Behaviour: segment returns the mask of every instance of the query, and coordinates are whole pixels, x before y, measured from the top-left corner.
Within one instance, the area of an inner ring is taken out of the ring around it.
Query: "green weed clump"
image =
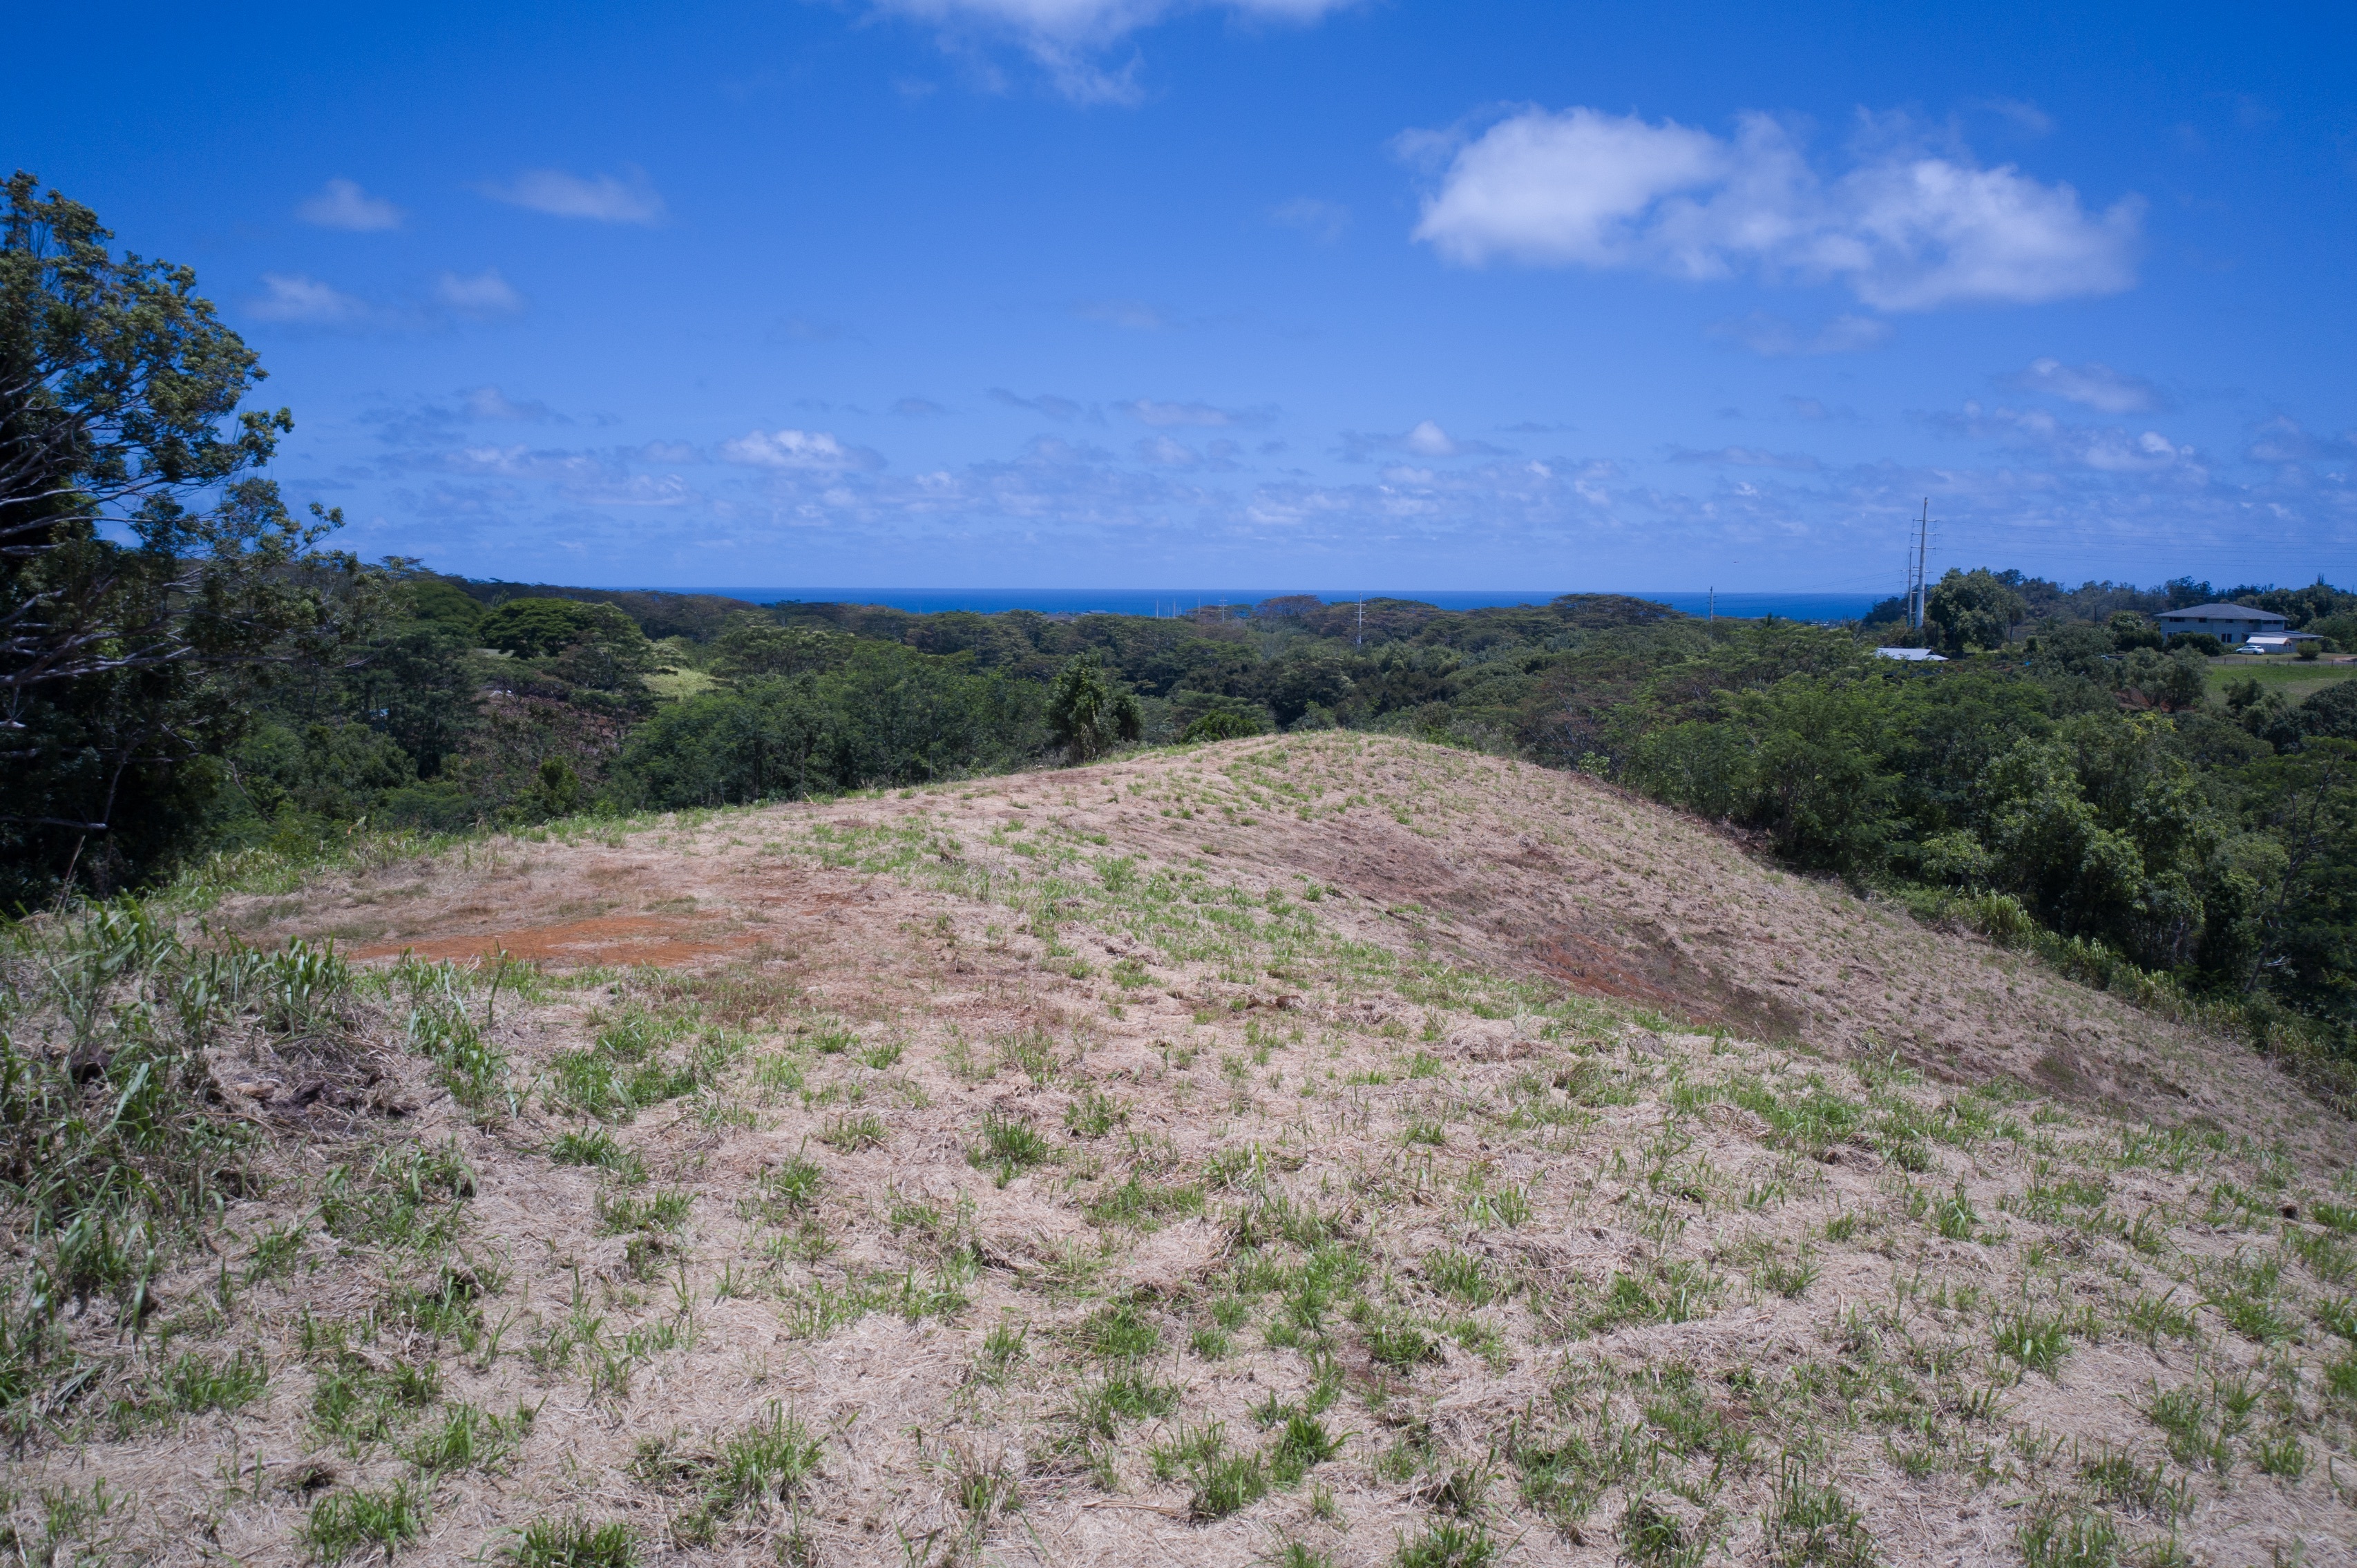
[[[1788,1465],[1780,1477],[1776,1498],[1764,1522],[1769,1556],[1779,1568],[1869,1568],[1881,1560],[1878,1546],[1854,1504],[1835,1485],[1813,1483],[1800,1467]]]
[[[299,1534],[313,1558],[324,1563],[337,1563],[363,1552],[382,1552],[389,1561],[397,1547],[422,1535],[427,1517],[427,1500],[424,1491],[414,1489],[408,1480],[402,1480],[384,1489],[329,1493],[315,1502]]]
[[[985,1114],[979,1143],[968,1151],[969,1162],[979,1168],[995,1169],[998,1184],[1003,1187],[1017,1174],[1053,1158],[1053,1151],[1048,1140],[1030,1121],[1017,1114],[994,1110]]]
[[[640,1155],[619,1144],[605,1127],[599,1126],[578,1132],[566,1132],[551,1140],[546,1151],[550,1159],[556,1164],[591,1166],[606,1170],[626,1184],[635,1184],[646,1178],[646,1168]]]
[[[330,1362],[317,1373],[312,1402],[313,1419],[323,1432],[342,1441],[348,1451],[357,1454],[371,1443],[386,1438],[414,1412],[431,1405],[440,1393],[440,1369],[433,1363],[394,1359],[379,1368],[347,1349],[337,1348]]]
[[[796,1499],[819,1470],[823,1446],[799,1418],[773,1402],[761,1418],[727,1439],[716,1449],[680,1453],[667,1438],[644,1440],[630,1467],[638,1477],[665,1490],[690,1493],[694,1506],[674,1521],[673,1530],[684,1543],[704,1545],[714,1539],[724,1523],[743,1514]]]
[[[268,1372],[261,1356],[241,1349],[227,1359],[212,1359],[192,1351],[180,1354],[163,1376],[162,1398],[170,1409],[186,1413],[235,1410],[253,1401],[268,1383]]]
[[[515,1568],[635,1568],[638,1557],[638,1541],[627,1524],[618,1521],[597,1523],[577,1519],[534,1520],[528,1524],[503,1553]]]
[[[462,1224],[464,1205],[475,1193],[475,1175],[454,1144],[430,1149],[414,1143],[385,1147],[364,1170],[348,1164],[332,1167],[319,1192],[318,1212],[321,1224],[338,1239],[355,1244],[433,1253],[453,1243]]]
[[[2038,1504],[2016,1534],[2026,1568],[2115,1568],[2120,1560],[2122,1544],[2116,1527],[2107,1515],[2082,1509],[2051,1498]]]
[[[1441,1520],[1433,1521],[1418,1535],[1400,1538],[1394,1558],[1394,1568],[1486,1568],[1498,1557],[1498,1548],[1484,1524],[1478,1520]]]
[[[518,1108],[510,1093],[508,1058],[487,1039],[469,1011],[465,972],[447,962],[432,965],[404,963],[391,976],[393,986],[406,985],[412,996],[403,1028],[409,1047],[434,1063],[443,1084],[457,1101],[480,1116]],[[494,970],[485,1009],[488,1020],[505,966]]]
[[[249,1125],[216,1111],[205,1048],[234,1028],[261,1029],[269,1039],[305,1031],[321,1053],[340,1049],[349,1020],[352,972],[334,951],[298,944],[281,953],[260,952],[235,943],[199,953],[182,945],[166,914],[126,897],[7,926],[0,937],[0,1169],[9,1173],[0,1219],[15,1238],[0,1292],[0,1426],[17,1431],[32,1397],[54,1379],[75,1377],[82,1365],[68,1346],[59,1320],[103,1302],[126,1331],[142,1324],[154,1306],[153,1283],[216,1202],[252,1192],[243,1155],[254,1134]]]
[[[685,1096],[714,1078],[731,1054],[728,1040],[717,1030],[707,1028],[695,1045],[680,1056],[672,1049],[689,1035],[692,1026],[686,1016],[658,1012],[632,1000],[597,1033],[590,1047],[559,1053],[550,1064],[552,1084],[546,1093],[553,1106],[607,1122],[629,1121],[641,1109]]]
[[[510,1459],[532,1427],[537,1408],[520,1405],[511,1416],[502,1417],[460,1401],[448,1405],[441,1423],[420,1434],[409,1444],[404,1455],[422,1475],[493,1468]]]

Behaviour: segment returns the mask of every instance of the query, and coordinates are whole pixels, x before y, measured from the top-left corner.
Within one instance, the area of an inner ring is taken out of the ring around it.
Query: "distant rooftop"
[[[2162,612],[2157,619],[2178,619],[2282,621],[2287,618],[2279,614],[2238,604],[2223,603],[2212,603]]]

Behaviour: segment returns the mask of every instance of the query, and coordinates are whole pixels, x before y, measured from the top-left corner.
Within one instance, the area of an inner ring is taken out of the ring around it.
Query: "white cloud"
[[[1428,459],[1473,456],[1502,456],[1502,449],[1484,442],[1454,438],[1432,419],[1421,420],[1403,434],[1372,435],[1347,432],[1342,435],[1341,455],[1351,461],[1366,460],[1380,453],[1405,453],[1415,457]]]
[[[367,302],[305,274],[264,274],[262,279],[265,294],[247,303],[248,313],[263,320],[319,326],[355,325],[367,319],[371,313]]]
[[[2155,386],[2145,379],[2123,374],[2100,362],[2068,367],[2053,358],[2040,358],[2008,381],[2018,390],[2045,392],[2110,414],[2144,412],[2165,407],[2168,402]]]
[[[1280,226],[1297,230],[1322,242],[1330,243],[1340,239],[1348,227],[1351,217],[1349,209],[1338,203],[1310,197],[1298,197],[1279,204],[1269,211],[1270,221]]]
[[[322,189],[297,207],[296,216],[303,221],[318,226],[352,231],[378,231],[399,229],[406,214],[389,200],[369,195],[358,183],[340,177],[328,179]]]
[[[1082,102],[1135,102],[1140,95],[1135,81],[1135,60],[1109,72],[1092,59],[1133,34],[1183,11],[1216,10],[1250,21],[1311,23],[1355,0],[872,0],[877,11],[935,24],[947,32],[975,31],[1011,38],[1045,68],[1064,95]]]
[[[1936,415],[1931,423],[1951,434],[1996,441],[2015,449],[2036,453],[2056,468],[2078,467],[2113,475],[2169,475],[2197,479],[2207,478],[2207,469],[2194,446],[2176,443],[2159,432],[2071,424],[2040,409],[1984,408],[1976,402],[1966,402],[1961,413]]]
[[[605,174],[586,177],[554,169],[526,170],[504,183],[488,183],[479,188],[483,194],[500,201],[547,215],[623,224],[655,225],[667,217],[665,203],[642,169],[626,165],[621,177]]]
[[[1902,149],[1874,152],[1831,178],[1813,168],[1786,128],[1762,114],[1743,117],[1732,140],[1679,124],[1577,107],[1556,114],[1534,107],[1511,116],[1454,149],[1413,233],[1451,261],[1472,266],[1499,260],[1542,265],[1643,269],[1691,279],[1721,279],[1752,268],[1769,280],[1842,281],[1869,306],[1894,312],[1974,302],[2029,303],[2117,292],[2132,285],[2143,202],[2132,196],[2091,214],[2069,184],[2044,184],[2008,166],[1983,169],[1964,157]],[[1396,144],[1405,156],[1430,158],[1451,144],[1416,132]]]
[[[1822,355],[1859,351],[1879,347],[1890,338],[1894,330],[1886,320],[1852,314],[1839,315],[1813,331],[1774,314],[1756,311],[1736,319],[1716,323],[1706,330],[1710,337],[1733,341],[1766,358]]]
[[[758,429],[722,444],[719,453],[725,461],[741,465],[783,470],[837,472],[881,467],[880,457],[866,449],[844,446],[834,435],[790,429],[764,432]]]
[[[1409,452],[1425,456],[1448,456],[1457,455],[1460,447],[1433,421],[1426,419],[1413,426],[1401,440],[1401,446]]]
[[[1166,435],[1157,435],[1141,440],[1135,445],[1139,459],[1157,467],[1194,467],[1202,460],[1195,451]]]
[[[462,274],[446,271],[437,276],[434,297],[438,305],[461,314],[478,317],[488,317],[517,314],[526,308],[526,299],[495,269],[487,269],[477,274]]]

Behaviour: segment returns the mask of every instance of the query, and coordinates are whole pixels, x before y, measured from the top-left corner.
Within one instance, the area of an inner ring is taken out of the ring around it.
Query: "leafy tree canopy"
[[[0,903],[22,902],[78,874],[101,887],[135,880],[182,843],[214,784],[216,760],[245,727],[253,693],[290,668],[339,659],[384,607],[385,582],[349,554],[319,548],[340,519],[315,508],[312,521],[294,519],[262,470],[292,422],[288,413],[239,409],[263,374],[253,355],[199,295],[188,268],[116,252],[95,213],[17,171],[0,194]]]
[[[1123,743],[1136,741],[1143,733],[1143,713],[1135,695],[1107,674],[1101,658],[1092,652],[1073,657],[1058,674],[1048,693],[1047,716],[1049,731],[1075,765],[1091,761]]]

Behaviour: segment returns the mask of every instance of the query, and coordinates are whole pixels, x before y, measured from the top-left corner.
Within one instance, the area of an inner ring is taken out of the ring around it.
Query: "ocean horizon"
[[[1451,610],[1547,603],[1562,594],[1590,590],[1558,588],[1530,591],[1421,590],[1405,589],[1321,590],[1298,588],[1108,589],[913,589],[865,586],[763,587],[683,586],[641,591],[717,595],[762,605],[841,603],[879,606],[921,614],[963,611],[990,614],[1019,609],[1062,615],[1096,613],[1174,618],[1204,607],[1246,607],[1268,598],[1307,593],[1330,605],[1378,598],[1405,599]],[[1823,621],[1854,620],[1887,595],[1798,590],[1767,592],[1595,590],[1662,603],[1688,615]]]

